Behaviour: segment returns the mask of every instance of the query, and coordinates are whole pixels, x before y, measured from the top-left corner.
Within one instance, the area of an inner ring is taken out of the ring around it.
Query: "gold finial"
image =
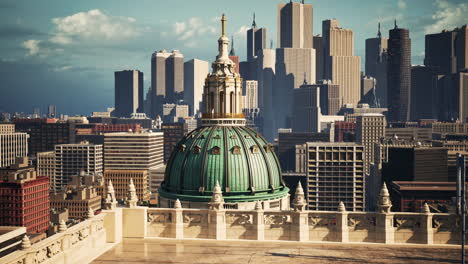
[[[225,14],[223,12],[221,20],[222,24],[222,36],[225,36],[225,32],[226,18]]]

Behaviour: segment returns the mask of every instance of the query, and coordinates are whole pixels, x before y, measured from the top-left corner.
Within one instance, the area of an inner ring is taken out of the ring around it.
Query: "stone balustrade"
[[[111,247],[113,243],[107,243],[107,237],[104,222],[105,214],[101,213],[75,225],[67,229],[66,226],[62,227],[61,232],[51,236],[37,243],[30,245],[27,237],[23,238],[23,249],[14,252],[0,259],[0,263],[10,264],[69,263],[88,263]]]
[[[253,240],[315,241],[344,242],[365,242],[390,244],[395,243],[440,244],[458,244],[460,240],[458,219],[456,215],[437,213],[397,213],[355,212],[309,211],[303,210],[299,211],[237,210],[224,209],[220,210],[209,209],[159,208],[137,207],[133,208],[117,208],[122,211],[123,225],[123,237],[144,238],[165,238],[192,239],[196,238],[226,240],[232,239]],[[125,223],[132,220],[132,224]]]

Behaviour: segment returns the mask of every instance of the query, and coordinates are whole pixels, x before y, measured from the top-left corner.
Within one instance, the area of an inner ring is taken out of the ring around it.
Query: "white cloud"
[[[406,4],[405,0],[398,0],[398,3],[397,4],[399,9],[405,9],[407,5]]]
[[[237,38],[240,38],[245,39],[246,37],[246,33],[247,31],[250,27],[244,25],[240,27],[234,34]]]
[[[53,18],[52,21],[56,26],[55,31],[50,39],[50,41],[57,44],[66,45],[73,43],[78,40],[91,41],[95,41],[110,40],[114,41],[130,39],[140,35],[143,29],[136,24],[136,19],[129,17],[111,16],[102,12],[98,9],[94,9],[86,12],[80,12],[69,16],[58,18]]]
[[[437,11],[432,15],[432,19],[436,22],[424,28],[426,34],[432,33],[436,33],[441,32],[444,28],[449,30],[462,25],[466,23],[466,14],[468,14],[468,3],[461,3],[457,5],[451,3],[447,1],[439,0],[435,2],[437,9]]]
[[[201,18],[197,17],[192,17],[184,21],[179,21],[174,24],[172,31],[174,36],[180,41],[184,41],[184,45],[187,47],[194,47],[198,44],[197,39],[198,38],[206,34],[216,34],[216,28],[211,25],[211,22],[207,23]],[[165,37],[167,36],[167,32],[163,31],[160,35]]]
[[[38,54],[40,50],[39,46],[40,40],[36,40],[32,39],[31,40],[27,40],[22,43],[22,46],[28,50],[28,55],[33,56]]]
[[[73,68],[72,66],[68,65],[67,66],[63,66],[51,69],[55,72],[60,72],[69,70]]]

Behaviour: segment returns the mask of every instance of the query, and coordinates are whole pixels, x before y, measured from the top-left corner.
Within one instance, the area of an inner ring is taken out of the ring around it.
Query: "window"
[[[241,148],[238,146],[234,146],[232,149],[232,153],[235,154],[241,154]]]
[[[211,154],[215,155],[219,155],[220,153],[220,148],[218,146],[214,146],[211,150]]]
[[[196,145],[193,149],[193,153],[195,154],[199,154],[201,150],[201,147],[197,145],[197,147]]]

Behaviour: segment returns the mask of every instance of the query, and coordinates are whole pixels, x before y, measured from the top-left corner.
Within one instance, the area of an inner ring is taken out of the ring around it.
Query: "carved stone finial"
[[[21,247],[23,250],[27,249],[31,247],[31,243],[28,236],[26,235],[24,235],[21,241]]]
[[[94,210],[90,207],[89,206],[87,213],[87,217],[88,219],[94,217]]]
[[[306,203],[303,189],[300,181],[299,180],[295,193],[295,197],[293,202],[294,210],[297,211],[301,211],[305,210]]]
[[[428,202],[424,203],[423,208],[423,213],[427,214],[431,213],[429,205],[426,203]]]
[[[66,231],[67,230],[67,226],[64,220],[62,219],[59,224],[58,231],[61,233]]]
[[[112,210],[116,208],[117,202],[115,195],[114,186],[113,188],[112,182],[113,181],[109,180],[108,185],[106,189],[106,197],[104,203],[104,209],[108,210]]]
[[[220,210],[224,208],[224,199],[223,197],[221,188],[218,181],[216,181],[215,188],[214,186],[212,197],[210,203],[210,209],[216,210]]]
[[[177,199],[174,204],[174,208],[177,209],[182,209],[182,207],[181,203],[179,199]]]
[[[379,202],[378,206],[380,214],[381,213],[390,213],[390,210],[392,206],[392,204],[390,200],[390,196],[386,185],[384,181],[379,196]]]
[[[136,193],[136,189],[132,178],[130,178],[130,182],[128,186],[128,195],[126,203],[129,208],[132,208],[137,206],[138,198]]]
[[[338,207],[338,211],[341,212],[346,212],[346,208],[343,202],[341,200]]]
[[[260,201],[257,201],[255,205],[255,210],[259,211],[262,210],[263,210],[263,209],[262,205]]]

